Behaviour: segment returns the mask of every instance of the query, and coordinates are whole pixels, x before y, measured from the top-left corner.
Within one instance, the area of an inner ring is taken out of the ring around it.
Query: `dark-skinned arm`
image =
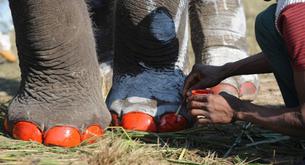
[[[246,58],[232,63],[228,63],[222,66],[225,71],[225,75],[226,79],[228,77],[240,75],[255,74],[271,73],[272,71],[271,67],[267,59],[263,54],[264,53],[258,53],[258,54],[251,56],[250,56]]]
[[[298,97],[300,102],[301,103],[299,107],[291,108],[274,108],[261,106],[250,103],[239,99],[226,93],[221,93],[221,95],[212,95],[190,96],[188,98],[188,108],[193,116],[207,116],[203,119],[198,119],[198,124],[205,125],[210,123],[219,124],[231,123],[234,119],[239,120],[251,122],[271,130],[285,134],[293,136],[301,137],[305,137],[305,87],[305,71],[298,71],[294,70],[295,83],[296,89],[298,93]]]
[[[267,59],[263,54],[264,53],[259,53],[257,54],[238,61],[230,63],[228,63],[222,66],[213,66],[201,64],[196,64],[193,68],[191,72],[188,76],[185,81],[183,92],[184,96],[185,94],[185,97],[188,92],[189,94],[191,90],[196,89],[203,89],[211,87],[216,85],[226,78],[233,76],[239,75],[250,74],[271,73],[272,72],[271,67]]]
[[[305,107],[289,108],[276,108],[278,109],[255,105],[251,103],[247,102],[242,102],[240,108],[236,109],[236,116],[237,120],[248,121],[256,124],[268,129],[285,134],[292,136],[301,137],[305,137],[305,130],[304,119]]]

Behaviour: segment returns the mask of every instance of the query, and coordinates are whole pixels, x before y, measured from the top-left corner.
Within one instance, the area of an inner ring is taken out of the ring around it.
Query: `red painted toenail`
[[[212,94],[212,91],[208,89],[199,89],[195,90],[192,90],[192,95],[196,95],[205,94]]]
[[[216,86],[211,88],[211,89],[214,94],[218,94],[222,92],[226,92],[230,94],[238,97],[238,90],[232,85],[224,83],[221,83]]]
[[[255,85],[251,82],[246,82],[240,85],[240,89],[239,93],[240,91],[240,96],[245,95],[251,95],[256,94],[257,90]]]
[[[97,125],[93,125],[89,127],[88,127],[84,133],[83,132],[82,138],[81,140],[83,141],[89,139],[93,139],[88,141],[89,143],[93,143],[95,142],[95,138],[102,136],[104,132],[103,133],[103,129],[101,129],[101,127]]]
[[[35,124],[28,122],[19,122],[14,125],[12,132],[13,137],[20,140],[29,141],[34,141],[40,143],[42,143],[42,134],[41,132]]]
[[[9,132],[8,119],[6,117],[4,120],[3,127],[5,132]]]
[[[119,126],[120,124],[119,123],[119,119],[118,115],[114,112],[111,112],[112,121],[111,124],[113,126]]]
[[[81,141],[81,138],[79,132],[76,128],[65,126],[58,126],[50,129],[45,133],[44,140],[44,144],[47,145],[57,146],[66,147],[74,147],[79,145]]]
[[[124,115],[123,114],[122,121],[122,125],[125,129],[130,130],[142,131],[149,132],[155,132],[157,131],[155,122],[153,117],[145,113],[139,112],[130,112]]]
[[[181,115],[177,115],[174,113],[166,113],[168,114],[164,114],[160,119],[159,124],[159,132],[173,132],[182,130],[187,128],[188,124],[187,120]]]

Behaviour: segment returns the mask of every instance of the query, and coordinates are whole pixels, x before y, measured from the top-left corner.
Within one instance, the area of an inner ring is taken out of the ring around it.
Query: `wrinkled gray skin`
[[[37,124],[41,130],[45,131],[54,126],[61,125],[72,126],[83,130],[91,124],[99,124],[104,128],[109,125],[111,119],[109,112],[104,103],[102,89],[107,93],[112,81],[113,85],[107,100],[108,108],[121,115],[128,112],[137,110],[142,111],[158,118],[158,117],[166,112],[175,112],[181,101],[181,91],[185,76],[190,70],[190,56],[187,55],[189,39],[188,32],[189,21],[188,0],[175,1],[171,0],[107,0],[107,10],[101,14],[95,22],[98,53],[102,64],[101,71],[103,76],[101,80],[96,53],[94,37],[87,7],[84,0],[10,0],[16,33],[16,39],[22,76],[21,85],[19,91],[9,107],[8,119],[10,126],[19,121],[29,121]],[[190,4],[190,15],[193,43],[197,62],[201,61],[205,47],[204,22],[199,19],[201,9],[205,6],[199,1],[193,0]],[[113,67],[113,79],[110,71],[105,69]],[[181,112],[186,115],[185,109]],[[103,88],[101,82],[107,87]],[[241,5],[232,2],[233,5]],[[112,64],[112,53],[114,55]]]
[[[10,126],[19,121],[30,121],[36,124],[44,131],[54,126],[59,125],[72,126],[82,130],[92,124],[98,124],[105,128],[109,125],[111,118],[109,112],[102,100],[101,84],[95,46],[95,42],[88,11],[86,4],[83,0],[10,0],[10,5],[12,12],[16,33],[16,42],[20,61],[21,77],[21,85],[17,95],[13,100],[8,109],[8,120]]]

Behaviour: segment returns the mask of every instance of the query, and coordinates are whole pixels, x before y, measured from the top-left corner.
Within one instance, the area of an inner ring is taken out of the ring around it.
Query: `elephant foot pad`
[[[67,126],[56,126],[51,128],[45,132],[43,132],[33,123],[26,121],[21,121],[14,124],[13,127],[10,132],[15,139],[27,141],[32,141],[45,144],[46,145],[50,146],[71,147],[76,147],[82,142],[87,140],[89,144],[90,143],[93,143],[97,137],[99,137],[103,135],[103,130],[100,126],[96,125],[92,125],[87,128],[83,133],[80,133],[79,130],[73,127]],[[5,130],[9,132],[10,129],[8,127],[7,120],[4,121],[4,126]]]
[[[117,126],[121,126],[126,129],[129,130],[137,131],[152,132],[173,132],[182,130],[187,128],[189,124],[186,118],[181,115],[170,112],[163,115],[162,115],[158,121],[154,119],[155,118],[145,113],[141,112],[133,111],[135,112],[130,112],[123,115],[120,120],[118,116],[115,112],[112,112],[112,125]]]

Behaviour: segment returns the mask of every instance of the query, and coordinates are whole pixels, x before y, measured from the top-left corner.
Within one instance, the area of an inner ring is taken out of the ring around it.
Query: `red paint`
[[[145,113],[141,112],[130,112],[128,113],[123,115],[122,120],[122,125],[125,129],[130,130],[140,131],[151,132],[156,132],[157,130],[157,128],[153,117]]]
[[[104,132],[102,128],[100,126],[96,125],[91,125],[93,126],[89,126],[83,134],[82,137],[81,141],[87,140],[88,139],[93,139],[88,141],[90,142],[88,143],[93,143],[95,142],[95,138],[100,137],[104,134]]]
[[[35,124],[28,122],[19,122],[14,125],[12,132],[13,137],[20,140],[29,141],[34,141],[40,143],[42,143],[42,133]]]
[[[173,132],[182,130],[187,128],[188,124],[187,120],[181,115],[177,115],[174,113],[166,113],[168,114],[164,114],[160,119],[158,127],[159,128],[159,132]]]
[[[44,140],[44,144],[47,145],[57,146],[64,147],[73,147],[78,146],[81,142],[81,137],[78,130],[76,128],[65,126],[58,126],[50,129],[45,133]]]
[[[195,90],[192,90],[192,95],[196,95],[205,94],[212,94],[212,91],[208,89],[199,89]]]
[[[118,115],[114,112],[111,112],[112,121],[111,124],[113,126],[119,126],[120,124]]]

